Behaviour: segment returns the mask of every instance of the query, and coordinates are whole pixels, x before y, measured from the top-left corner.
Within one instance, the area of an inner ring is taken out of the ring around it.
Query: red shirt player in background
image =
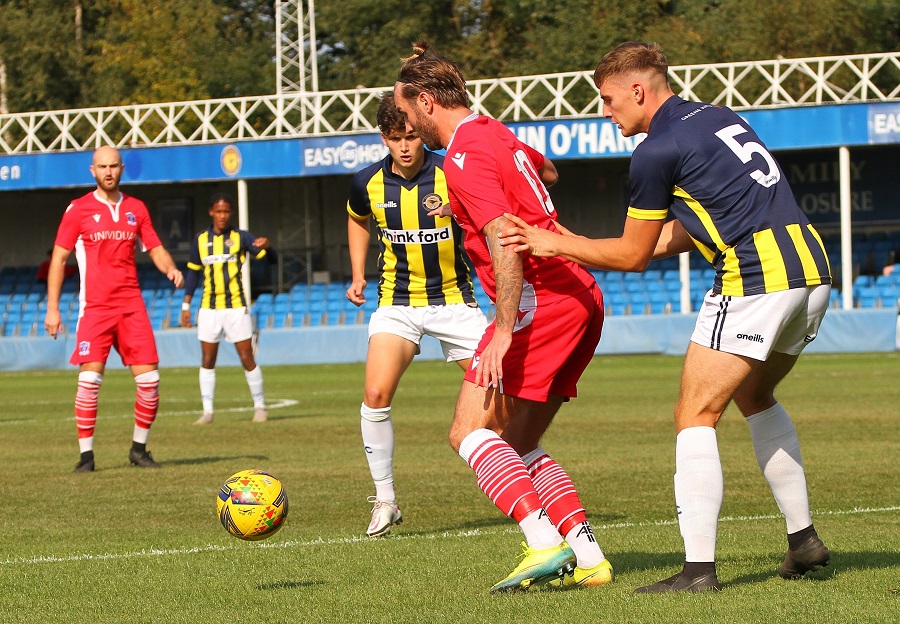
[[[139,239],[157,268],[178,288],[183,285],[183,276],[157,236],[144,203],[121,192],[119,185],[124,166],[118,151],[111,147],[101,147],[94,153],[90,170],[97,182],[96,190],[72,202],[66,210],[58,230],[48,276],[48,293],[45,329],[55,339],[62,327],[59,303],[66,261],[71,251],[75,248],[81,279],[79,318],[76,335],[76,348],[69,362],[80,365],[78,387],[75,399],[75,412],[81,456],[74,472],[94,471],[93,434],[96,421],[99,391],[110,348],[115,347],[125,365],[130,367],[136,383],[135,422],[133,441],[129,456],[130,464],[142,467],[159,467],[146,448],[150,428],[156,417],[159,401],[158,357],[151,325],[141,294],[135,261],[135,247]]]
[[[419,41],[401,69],[395,88],[396,107],[407,116],[408,130],[417,132],[430,150],[446,147],[445,170],[452,213],[465,232],[465,247],[484,288],[496,305],[496,318],[486,330],[462,384],[450,433],[450,444],[474,470],[480,487],[502,512],[516,519],[526,538],[523,560],[509,576],[493,586],[491,592],[514,591],[546,583],[552,586],[605,584],[612,580],[612,568],[597,543],[573,483],[563,469],[538,444],[562,403],[576,395],[576,384],[592,357],[600,338],[603,321],[602,296],[593,277],[573,262],[558,258],[524,258],[499,245],[498,233],[510,225],[503,213],[517,214],[527,221],[550,227],[556,213],[545,186],[557,179],[554,165],[495,120],[471,112],[464,80],[457,65],[444,57],[425,54],[427,44]]]

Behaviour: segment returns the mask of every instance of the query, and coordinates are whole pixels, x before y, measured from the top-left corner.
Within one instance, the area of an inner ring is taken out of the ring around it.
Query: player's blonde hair
[[[406,99],[412,99],[422,92],[430,93],[443,108],[469,107],[469,100],[462,72],[456,63],[443,56],[432,53],[426,55],[429,44],[425,41],[418,41],[413,44],[413,53],[410,57],[404,58],[397,80],[400,85],[400,94]]]
[[[668,84],[667,72],[668,68],[668,62],[660,46],[655,43],[633,42],[625,42],[608,52],[600,61],[594,73],[594,83],[599,88],[608,78],[635,72],[647,72],[655,74]]]

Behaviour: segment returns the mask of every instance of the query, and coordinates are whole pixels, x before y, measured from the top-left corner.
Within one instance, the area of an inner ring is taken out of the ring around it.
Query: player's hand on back
[[[532,256],[543,257],[550,257],[558,255],[555,246],[555,240],[561,235],[554,232],[530,225],[518,216],[507,213],[503,216],[513,223],[516,227],[506,228],[498,233],[499,242],[501,246],[513,246],[513,250],[518,253],[529,252]],[[564,235],[573,235],[570,231],[557,224],[556,225]]]

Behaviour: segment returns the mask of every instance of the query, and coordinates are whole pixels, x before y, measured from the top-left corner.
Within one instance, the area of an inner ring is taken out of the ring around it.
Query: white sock
[[[377,408],[371,408],[362,402],[360,411],[361,417],[361,433],[367,460],[376,490],[376,500],[395,501],[396,497],[394,489],[393,469],[394,435],[391,417],[391,407]]]
[[[201,394],[202,408],[204,412],[213,413],[213,409],[216,381],[216,374],[215,369],[209,369],[201,367],[199,370],[199,382]]]
[[[524,535],[528,546],[534,549],[542,549],[555,547],[562,543],[563,539],[549,518],[544,509],[538,509],[527,515],[519,524]]]
[[[565,537],[565,540],[575,553],[577,560],[577,565],[584,569],[589,569],[598,565],[605,559],[605,555],[596,540],[589,522],[585,521],[577,525],[570,530]]]
[[[686,562],[714,562],[715,558],[717,523],[723,499],[723,476],[717,444],[716,430],[711,427],[691,427],[681,431],[676,437],[676,472],[674,477],[675,495],[680,530],[685,544]]]
[[[149,429],[143,428],[136,425],[135,424],[133,434],[133,441],[139,443],[146,444],[148,440],[149,436]]]
[[[787,533],[794,533],[811,525],[807,486],[797,433],[789,416],[780,404],[776,403],[773,407],[751,416],[746,419],[749,426],[754,449],[758,463],[772,491],[779,508],[786,519]]]
[[[89,436],[91,437],[78,438],[79,448],[81,453],[93,450],[93,436]]]
[[[251,394],[255,408],[261,409],[265,409],[265,402],[263,386],[263,378],[261,368],[257,365],[252,371],[245,371],[245,375]]]

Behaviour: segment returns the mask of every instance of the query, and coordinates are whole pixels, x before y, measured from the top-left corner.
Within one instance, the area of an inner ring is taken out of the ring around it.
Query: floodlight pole
[[[276,94],[280,95],[292,93],[309,93],[318,91],[315,19],[314,0],[278,0],[275,5],[276,23]]]

